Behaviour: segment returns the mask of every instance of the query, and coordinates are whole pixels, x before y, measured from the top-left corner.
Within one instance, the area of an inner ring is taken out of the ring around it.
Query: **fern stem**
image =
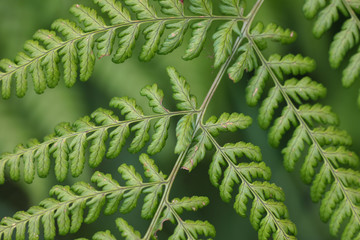
[[[241,43],[245,37],[245,33],[248,31],[257,12],[261,6],[263,2],[263,0],[258,0],[250,12],[248,16],[244,19],[244,23],[242,27],[241,32],[242,36],[238,36],[233,46],[232,51],[230,55],[225,62],[221,67],[215,79],[204,100],[200,108],[201,112],[199,116],[200,119],[203,120],[204,113],[205,113],[208,106],[213,96],[225,73],[236,53]]]
[[[177,174],[181,167],[183,161],[189,148],[189,147],[179,155],[171,172],[165,183],[165,189],[162,197],[160,201],[159,206],[156,211],[154,215],[146,233],[142,239],[146,240],[150,239],[154,231],[154,229],[163,210],[166,205],[169,206],[169,196],[171,189],[173,183],[175,179]]]
[[[237,169],[235,164],[228,156],[223,150],[216,140],[208,131],[203,125],[201,129],[205,132],[212,143],[215,147],[217,151],[219,151],[230,167],[234,170],[241,180],[241,181],[247,185],[255,199],[254,201],[259,201],[263,207],[266,211],[271,217],[276,224],[277,229],[280,229],[285,239],[291,239],[284,229],[282,227],[277,220],[278,219],[270,210],[267,205],[258,193],[253,189],[252,185],[241,172]]]
[[[192,137],[192,142],[196,135],[197,130],[202,127],[202,123],[204,115],[209,104],[225,73],[237,51],[245,35],[244,33],[250,28],[252,22],[263,1],[264,0],[260,0],[256,2],[249,15],[251,17],[241,18],[244,22],[241,30],[242,36],[238,36],[234,44],[230,55],[225,62],[221,67],[216,76],[200,108],[199,113],[197,117],[194,133]],[[172,185],[186,155],[191,146],[188,146],[188,148],[180,154],[168,179],[168,184],[165,185],[165,190],[163,196],[161,200],[158,208],[143,239],[150,239],[151,235],[156,224],[165,205],[170,208],[172,212],[181,225],[181,219],[175,211],[171,207],[169,203],[169,196]],[[192,236],[185,227],[184,229],[188,237]]]
[[[350,206],[352,211],[352,215],[356,218],[360,226],[360,216],[356,214],[355,208],[356,208],[355,204],[351,200],[350,196],[347,193],[346,188],[343,183],[339,178],[337,174],[337,171],[331,163],[331,161],[326,157],[325,152],[321,145],[313,134],[313,132],[311,129],[299,113],[299,112],[295,105],[285,91],[282,85],[269,65],[267,61],[256,44],[252,38],[250,34],[248,34],[247,37],[250,42],[251,42],[252,46],[260,59],[261,63],[265,66],[275,85],[279,90],[284,98],[286,103],[293,112],[300,124],[306,131],[312,142],[316,147],[322,158],[325,164],[328,166],[335,181],[341,189],[344,197]]]

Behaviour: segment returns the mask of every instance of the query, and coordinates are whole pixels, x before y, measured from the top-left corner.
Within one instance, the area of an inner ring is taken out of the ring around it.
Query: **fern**
[[[27,226],[29,239],[38,239],[40,231],[39,228],[42,222],[45,239],[53,239],[56,235],[56,224],[58,227],[57,232],[61,235],[77,232],[83,222],[90,223],[97,219],[102,209],[106,215],[115,213],[118,209],[123,213],[131,211],[136,205],[139,197],[141,193],[146,194],[141,215],[145,218],[151,218],[154,214],[157,208],[173,222],[178,224],[174,234],[174,238],[180,239],[177,235],[197,238],[198,234],[209,236],[214,236],[215,232],[214,227],[206,221],[198,221],[182,220],[178,217],[184,209],[194,211],[207,205],[209,201],[207,197],[198,197],[194,196],[190,198],[175,199],[170,202],[161,198],[164,192],[164,188],[170,184],[170,180],[163,173],[159,171],[153,160],[149,158],[146,154],[140,155],[140,162],[144,165],[145,175],[150,181],[144,182],[140,174],[136,172],[133,166],[123,164],[119,167],[118,171],[126,182],[126,186],[122,186],[110,175],[96,171],[91,178],[100,190],[97,190],[87,183],[81,182],[76,183],[72,187],[66,186],[55,186],[50,190],[50,194],[55,197],[43,200],[39,206],[35,206],[24,212],[17,212],[12,218],[4,218],[1,225],[0,232],[4,239],[9,239],[15,229],[16,231],[16,239],[25,239],[26,224]],[[131,229],[121,218],[115,221],[125,237],[131,235],[130,239],[140,239],[139,233],[134,232],[130,233]],[[102,234],[109,235],[108,233],[97,233],[96,236],[103,240]],[[149,229],[150,233],[155,233],[158,229]],[[87,215],[83,214],[85,209],[87,209]]]
[[[298,55],[294,56],[290,54],[283,57],[276,54],[272,55],[267,59],[260,50],[266,45],[265,35],[270,27],[264,29],[261,24],[260,27],[255,27],[246,35],[248,42],[242,46],[250,45],[256,57],[248,56],[242,65],[259,65],[249,83],[247,87],[246,99],[249,105],[255,105],[262,101],[259,111],[259,125],[266,129],[270,127],[269,134],[269,141],[273,146],[278,147],[286,132],[293,131],[292,137],[283,149],[285,168],[290,171],[294,170],[296,164],[303,154],[307,154],[301,169],[301,176],[306,183],[311,184],[311,196],[314,202],[321,201],[320,215],[323,221],[330,221],[330,232],[334,235],[338,234],[342,224],[347,224],[342,234],[342,239],[355,239],[360,229],[359,207],[357,199],[359,178],[359,172],[352,169],[359,165],[359,160],[356,154],[346,148],[352,144],[352,138],[344,131],[339,130],[336,126],[338,122],[337,116],[332,112],[329,106],[323,106],[317,103],[313,105],[305,103],[311,100],[316,100],[325,96],[326,90],[323,85],[314,81],[307,77],[300,79],[293,78],[285,80],[288,76],[303,75],[313,70],[316,65],[312,59]],[[265,100],[261,98],[267,82],[270,78],[274,84],[270,89]],[[276,109],[283,107],[281,114],[273,121],[276,115]],[[292,32],[285,30],[272,32],[275,35]],[[351,172],[352,177],[345,177],[345,172]],[[281,37],[273,37],[272,40],[280,41]],[[265,30],[264,37],[261,37],[261,32]],[[319,173],[316,168],[321,163]],[[230,75],[234,68],[229,68]],[[345,219],[349,220],[344,223]]]
[[[190,10],[194,15],[185,15],[184,6],[180,1],[157,1],[160,12],[147,1],[129,0],[122,3],[114,0],[93,0],[101,9],[101,15],[95,10],[76,3],[69,11],[75,16],[79,23],[63,19],[56,20],[51,26],[52,30],[40,30],[35,33],[32,40],[28,41],[24,47],[24,51],[18,54],[14,61],[5,58],[0,61],[0,80],[2,84],[2,98],[9,98],[11,94],[11,82],[16,79],[16,94],[20,97],[24,96],[27,90],[27,84],[28,74],[31,73],[35,91],[42,94],[47,87],[56,87],[60,78],[59,62],[62,62],[63,76],[66,86],[70,87],[74,85],[78,77],[82,81],[87,81],[92,74],[96,57],[100,58],[113,54],[112,60],[117,63],[123,62],[130,57],[141,29],[145,39],[139,58],[143,61],[150,61],[157,53],[168,54],[181,45],[189,25],[192,29],[192,37],[189,42],[184,59],[190,60],[199,55],[205,42],[207,31],[214,21],[220,20],[225,22],[214,36],[215,66],[220,66],[225,60],[231,49],[231,32],[236,30],[237,23],[245,20],[237,5],[225,2],[219,7],[230,11],[229,16],[219,16],[213,15],[211,1],[191,0]],[[166,28],[174,29],[162,42],[161,38]],[[118,48],[114,51],[114,41],[120,42]],[[109,22],[104,20],[103,13],[109,18]],[[223,32],[227,32],[225,39]]]
[[[21,175],[20,158],[24,163],[23,173],[25,181],[30,183],[35,177],[35,164],[40,167],[44,165],[50,166],[51,151],[55,160],[55,173],[59,181],[66,179],[67,169],[60,168],[70,165],[71,174],[75,177],[81,174],[85,163],[87,146],[89,143],[89,165],[94,168],[100,164],[104,156],[114,157],[118,155],[131,131],[136,132],[128,151],[135,152],[141,150],[149,139],[150,120],[157,120],[154,126],[155,132],[152,137],[152,142],[146,150],[150,153],[157,153],[164,146],[167,135],[169,118],[183,115],[176,126],[177,138],[175,152],[180,154],[173,171],[168,178],[160,172],[154,162],[145,154],[140,155],[140,161],[144,167],[146,176],[151,182],[144,183],[140,174],[136,172],[133,166],[124,164],[119,167],[119,172],[127,184],[123,188],[111,176],[96,172],[92,178],[103,191],[97,191],[85,183],[80,182],[71,187],[56,186],[50,191],[50,195],[57,195],[56,199],[47,199],[40,203],[40,206],[29,209],[24,216],[19,212],[12,218],[4,218],[1,223],[0,235],[7,239],[16,228],[17,238],[24,238],[26,222],[28,222],[28,236],[38,236],[40,218],[43,224],[45,239],[55,238],[55,223],[53,219],[57,219],[59,227],[58,231],[60,235],[76,232],[83,222],[90,223],[97,219],[103,207],[105,214],[112,214],[118,209],[123,213],[131,211],[136,205],[137,200],[142,192],[146,194],[141,213],[142,218],[153,218],[151,225],[143,239],[147,239],[161,229],[164,221],[170,221],[178,224],[170,239],[197,239],[199,235],[214,236],[215,232],[214,227],[206,221],[183,220],[178,216],[185,210],[195,210],[206,205],[210,201],[205,197],[195,197],[169,200],[168,195],[176,173],[181,168],[192,171],[204,157],[206,149],[216,148],[213,162],[210,167],[211,180],[216,187],[223,171],[220,165],[229,165],[224,174],[224,179],[220,186],[220,194],[224,201],[229,201],[234,183],[238,183],[240,179],[247,192],[243,197],[241,187],[234,207],[240,215],[245,216],[247,198],[255,198],[250,218],[255,229],[259,231],[259,239],[269,239],[272,233],[283,239],[291,239],[296,232],[295,225],[289,221],[286,207],[282,203],[284,195],[280,188],[267,182],[270,178],[270,169],[263,163],[237,163],[236,157],[245,156],[251,160],[261,161],[260,149],[249,143],[240,142],[220,147],[214,138],[221,132],[247,128],[251,123],[251,118],[239,113],[223,113],[218,120],[214,115],[204,124],[195,120],[195,115],[202,116],[205,108],[197,110],[195,97],[190,94],[189,84],[170,66],[168,72],[174,93],[173,98],[178,101],[178,112],[172,112],[163,106],[163,92],[155,85],[144,87],[140,93],[147,97],[155,115],[146,116],[133,99],[126,98],[113,98],[109,105],[120,109],[125,119],[121,121],[111,110],[99,109],[89,116],[84,117],[74,123],[73,128],[68,124],[59,124],[54,135],[47,137],[44,143],[36,142],[27,149],[23,147],[13,154],[5,154],[1,159],[3,182],[6,166],[10,167],[9,176],[17,181]],[[130,239],[141,237],[119,218],[117,224],[124,237]],[[45,178],[49,172],[49,167],[42,172],[38,175]],[[105,142],[109,134],[111,138],[107,153]],[[89,207],[87,216],[83,219],[84,206]],[[253,179],[264,178],[264,182],[253,181]],[[59,161],[59,152],[63,153]],[[197,133],[194,128],[202,131]],[[39,155],[43,161],[38,160]],[[66,215],[70,211],[71,216]]]
[[[307,18],[312,18],[318,15],[314,25],[313,32],[316,37],[319,37],[331,28],[334,23],[338,21],[340,12],[346,18],[342,24],[341,30],[336,30],[337,32],[334,37],[329,49],[329,60],[331,67],[338,68],[347,56],[350,56],[349,62],[346,65],[345,69],[343,70],[342,83],[344,87],[350,87],[360,75],[360,48],[354,51],[349,54],[350,50],[359,47],[360,29],[360,20],[358,15],[359,5],[358,1],[353,1],[337,0],[326,2],[327,1],[307,0],[304,5],[303,9]],[[360,107],[360,94],[358,100],[358,104]]]
[[[177,110],[171,110],[164,104],[166,96],[157,84],[145,86],[139,93],[147,99],[149,113],[137,104],[136,100],[130,97],[115,97],[109,102],[112,110],[100,108],[72,123],[59,123],[53,132],[42,141],[31,139],[25,144],[18,144],[12,153],[3,153],[0,158],[0,185],[10,179],[16,181],[22,179],[27,183],[32,183],[36,177],[47,178],[53,169],[56,179],[61,182],[68,178],[69,172],[73,178],[82,175],[87,163],[91,168],[98,168],[105,158],[117,158],[127,143],[130,154],[140,153],[139,162],[145,171],[140,171],[133,165],[120,162],[118,170],[121,178],[97,171],[91,177],[93,185],[79,181],[69,186],[56,185],[51,188],[50,197],[24,211],[20,211],[0,221],[0,239],[53,239],[57,236],[78,232],[83,223],[91,223],[97,220],[102,212],[106,215],[121,213],[115,223],[123,239],[155,239],[160,231],[170,239],[195,239],[216,237],[215,227],[208,221],[191,218],[191,213],[209,204],[209,197],[197,195],[174,197],[173,185],[180,171],[191,173],[203,162],[208,165],[209,180],[218,190],[223,202],[233,202],[234,211],[241,216],[249,215],[250,222],[261,240],[272,239],[296,239],[297,229],[289,217],[282,188],[271,182],[271,169],[265,164],[259,147],[238,137],[233,142],[219,135],[249,128],[253,120],[243,113],[233,112],[207,117],[209,105],[225,73],[235,83],[250,76],[246,89],[246,101],[251,107],[260,104],[258,122],[262,128],[267,129],[270,145],[282,148],[285,168],[291,172],[295,169],[299,160],[304,159],[300,172],[303,181],[311,186],[310,194],[313,201],[320,202],[320,218],[329,223],[331,235],[342,233],[341,239],[358,239],[360,232],[360,221],[358,156],[350,150],[352,139],[348,133],[338,128],[338,117],[329,107],[316,102],[326,95],[326,87],[305,75],[315,70],[315,61],[299,54],[265,56],[264,51],[269,40],[287,44],[296,40],[296,32],[274,24],[253,23],[264,0],[257,0],[250,10],[246,10],[246,0],[191,0],[187,1],[169,0],[150,1],[146,0],[93,0],[98,10],[76,4],[70,10],[78,22],[62,19],[55,20],[50,30],[39,30],[25,43],[24,48],[13,60],[6,59],[0,60],[0,76],[3,98],[9,98],[12,90],[12,80],[16,81],[16,93],[20,98],[26,94],[29,74],[36,93],[43,93],[47,87],[54,89],[62,78],[68,88],[78,81],[86,81],[91,77],[96,59],[111,55],[113,63],[121,63],[131,57],[140,34],[144,39],[139,56],[140,61],[149,61],[156,55],[167,55],[187,41],[184,60],[191,60],[201,53],[211,27],[217,23],[212,35],[215,68],[220,69],[201,105],[191,92],[189,84],[173,67],[166,68]],[[330,28],[341,11],[347,18],[341,30],[335,37],[330,49],[330,62],[333,67],[338,67],[351,49],[359,43],[358,1],[335,0],[331,2],[307,0],[303,8],[308,18],[320,14],[314,28],[315,35],[319,36]],[[176,143],[172,146],[176,159],[167,177],[150,156],[162,152],[170,134],[176,135]],[[140,216],[149,221],[146,230],[139,231],[125,220],[125,214],[134,210],[140,204]],[[344,71],[344,83],[349,86],[358,75],[357,52]],[[118,239],[116,234],[105,229],[94,234],[91,239]],[[164,231],[166,221],[175,225],[170,231]],[[185,41],[188,28],[192,34]],[[206,156],[212,158],[208,164]],[[284,136],[291,136],[287,142]]]

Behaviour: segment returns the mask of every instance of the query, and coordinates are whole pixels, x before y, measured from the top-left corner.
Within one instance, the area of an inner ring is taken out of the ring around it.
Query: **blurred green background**
[[[106,107],[113,96],[127,96],[135,98],[146,110],[146,103],[139,93],[141,86],[156,83],[165,91],[165,105],[174,109],[174,102],[171,98],[168,78],[165,70],[167,66],[174,66],[189,82],[193,93],[201,103],[217,72],[212,66],[212,42],[210,36],[201,55],[195,60],[187,62],[180,58],[184,53],[184,45],[168,56],[157,56],[151,61],[146,63],[138,61],[137,56],[144,37],[140,36],[132,58],[121,65],[113,64],[109,56],[96,61],[94,74],[87,83],[77,82],[73,88],[67,89],[62,82],[54,89],[47,89],[43,95],[36,95],[33,91],[31,83],[26,96],[21,99],[13,97],[9,100],[0,100],[0,152],[12,151],[17,144],[24,143],[31,138],[41,139],[52,132],[55,125],[63,121],[73,122],[82,116],[87,115],[99,107]],[[225,76],[209,107],[207,115],[213,114],[218,115],[224,111],[231,112],[241,112],[253,117],[254,123],[249,129],[228,136],[227,141],[249,141],[261,147],[265,163],[272,168],[272,181],[284,189],[291,219],[298,225],[298,239],[316,240],[335,239],[328,234],[328,224],[322,223],[319,217],[319,204],[312,204],[309,195],[309,187],[302,183],[299,176],[300,164],[294,173],[287,173],[282,165],[281,150],[270,147],[267,141],[267,132],[259,128],[256,122],[258,109],[248,107],[244,100],[245,87],[248,80],[246,76],[239,84],[234,84]],[[305,19],[301,11],[303,1],[274,0],[265,2],[258,15],[258,20],[262,20],[266,23],[273,22],[294,30],[298,33],[298,40],[289,46],[283,46],[272,43],[266,53],[293,54],[299,53],[314,58],[317,63],[317,70],[310,75],[328,88],[328,95],[321,102],[331,105],[340,118],[341,128],[347,130],[353,138],[353,150],[359,155],[360,131],[359,123],[360,115],[356,104],[359,82],[349,89],[342,88],[340,80],[342,71],[330,69],[328,62],[327,52],[332,33],[328,33],[320,39],[315,39],[311,34],[312,22]],[[75,3],[81,3],[88,6],[92,5],[90,0],[12,0],[0,0],[0,58],[8,58],[13,60],[17,52],[21,51],[25,41],[29,39],[38,28],[49,29],[52,22],[58,18],[72,18],[68,12],[69,7]],[[212,155],[208,154],[206,159],[190,174],[182,170],[175,182],[171,197],[178,197],[196,195],[207,195],[210,199],[210,205],[195,214],[184,215],[190,218],[206,219],[216,226],[217,232],[216,239],[257,239],[257,234],[250,224],[248,219],[240,217],[233,211],[232,204],[225,204],[219,197],[218,190],[208,182],[207,168]],[[47,197],[50,187],[58,183],[53,176],[45,179],[36,178],[33,184],[29,185],[22,182],[7,181],[5,185],[0,186],[0,218],[11,215],[20,210],[25,210]],[[116,214],[89,225],[84,224],[79,234],[61,239],[75,238],[77,236],[90,236],[98,230],[109,229],[120,239],[113,220],[121,214]],[[172,153],[175,140],[173,134],[169,138],[165,151],[153,157],[165,173],[169,173],[177,157]],[[105,159],[99,170],[106,172],[111,172],[115,178],[120,178],[115,169],[123,162],[136,164],[137,155],[131,155],[124,151],[116,160]],[[144,234],[149,222],[139,218],[140,209],[138,207],[134,212],[123,217]],[[93,169],[87,168],[80,179],[68,179],[64,184],[70,184],[79,180],[89,181]],[[172,226],[166,223],[164,233],[159,235],[159,239],[166,239],[166,232],[171,232]]]

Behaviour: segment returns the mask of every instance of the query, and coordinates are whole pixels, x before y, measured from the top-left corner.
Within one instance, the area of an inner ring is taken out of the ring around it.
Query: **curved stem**
[[[196,121],[195,130],[191,141],[193,141],[196,135],[197,129],[201,128],[203,117],[210,102],[222,79],[226,71],[234,57],[245,36],[245,34],[249,29],[253,20],[263,1],[264,0],[258,0],[254,6],[249,14],[249,17],[243,19],[244,23],[241,30],[241,36],[237,37],[232,49],[230,56],[226,60],[224,64],[222,65],[205,98],[200,108]],[[174,181],[177,174],[180,169],[183,162],[190,147],[190,145],[186,150],[181,153],[176,161],[171,173],[167,180],[168,184],[166,184],[164,193],[161,200],[158,208],[156,212],[143,239],[146,240],[150,239],[156,225],[164,208],[168,205],[169,207],[169,195]],[[190,233],[188,233],[188,237],[191,237]]]

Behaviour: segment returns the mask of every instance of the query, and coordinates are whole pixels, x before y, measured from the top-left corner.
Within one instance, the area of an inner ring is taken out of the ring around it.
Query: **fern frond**
[[[125,186],[122,186],[108,174],[104,174],[100,172],[95,172],[91,179],[101,190],[97,190],[88,184],[83,182],[75,183],[71,188],[68,186],[54,186],[50,191],[50,195],[55,197],[43,200],[38,207],[32,207],[26,212],[18,212],[11,218],[4,218],[1,222],[0,236],[8,236],[14,231],[24,239],[26,224],[28,224],[28,228],[29,236],[39,235],[40,220],[43,226],[45,239],[53,239],[56,231],[55,219],[57,223],[59,234],[62,235],[77,232],[83,222],[90,223],[96,220],[103,208],[105,214],[114,214],[119,208],[121,212],[131,211],[135,206],[141,192],[147,193],[147,189],[152,188],[157,185],[161,187],[164,183],[166,176],[159,172],[151,159],[142,156],[141,162],[144,164],[145,174],[149,179],[149,183],[144,183],[140,175],[136,172],[134,168],[125,164],[121,165],[118,170],[125,182]],[[149,205],[149,194],[147,194],[144,200],[143,210]],[[84,215],[85,208],[87,208],[86,218]],[[164,178],[154,177],[155,174]]]
[[[351,55],[349,61],[343,70],[342,83],[344,87],[350,87],[358,77],[360,72],[359,58],[360,54],[359,42],[360,36],[360,21],[359,17],[356,13],[359,6],[356,1],[336,0],[328,2],[316,0],[308,0],[303,7],[306,16],[310,18],[318,15],[313,28],[314,35],[318,37],[331,28],[338,19],[340,13],[346,17],[341,24],[341,29],[336,29],[332,42],[329,48],[329,60],[331,67],[338,68],[345,58],[350,50],[356,47],[358,50]]]
[[[271,55],[267,61],[261,51],[263,44],[257,45],[259,40],[249,34],[247,39],[252,45],[260,62],[261,67],[256,71],[252,81],[249,82],[247,100],[251,106],[260,101],[260,94],[254,96],[260,88],[264,88],[264,81],[271,78],[274,84],[261,106],[259,112],[259,125],[264,128],[271,127],[269,133],[269,140],[271,144],[277,147],[285,133],[294,131],[286,147],[281,151],[284,155],[284,165],[287,170],[294,170],[296,163],[305,152],[305,161],[301,168],[301,176],[306,183],[311,183],[311,196],[314,201],[321,201],[322,206],[320,212],[324,221],[328,221],[331,215],[330,226],[332,235],[338,234],[340,226],[345,219],[349,219],[343,232],[343,236],[354,236],[360,228],[360,220],[357,209],[359,208],[358,201],[352,197],[350,192],[356,192],[358,187],[347,183],[347,178],[342,174],[344,170],[356,173],[352,175],[357,177],[359,173],[352,169],[359,164],[359,160],[355,153],[346,149],[352,142],[351,137],[344,131],[339,130],[336,126],[338,122],[337,116],[331,112],[330,107],[317,104],[312,105],[303,103],[325,96],[326,90],[322,85],[313,81],[307,77],[298,80],[294,78],[283,82],[284,77],[295,75],[302,75],[314,69],[314,61],[307,57],[288,55],[283,58],[278,55]],[[311,6],[308,0],[305,7],[315,9],[323,5],[319,0]],[[256,223],[263,212],[263,211],[258,210],[252,213]],[[281,115],[274,120],[275,108],[283,107]],[[246,196],[251,196],[248,190],[241,189],[242,193]],[[339,3],[341,1],[333,1],[330,5]],[[281,105],[280,102],[285,102],[285,106]],[[269,224],[267,228],[273,228]],[[246,200],[242,205],[246,205]],[[331,185],[330,190],[327,188]]]
[[[217,143],[210,132],[206,132],[212,143],[216,149],[209,171],[211,178],[211,182],[217,187],[219,187],[221,198],[228,203],[232,197],[232,192],[235,184],[240,184],[239,191],[235,198],[234,207],[236,212],[242,216],[246,216],[248,203],[248,199],[253,199],[250,215],[250,221],[256,231],[257,229],[259,239],[268,239],[274,234],[279,239],[295,239],[296,229],[295,225],[288,219],[288,215],[286,207],[282,202],[284,199],[284,194],[282,190],[274,184],[267,182],[270,179],[271,173],[270,169],[261,161],[262,157],[259,148],[249,143],[239,142],[235,144],[226,144],[222,147]],[[245,157],[252,162],[246,162],[238,163],[238,159]],[[266,181],[253,181],[262,179]],[[224,166],[227,169],[223,170]]]
[[[66,177],[70,168],[71,175],[76,177],[81,174],[85,166],[87,152],[89,152],[88,162],[90,167],[97,167],[105,156],[111,158],[118,156],[132,131],[135,135],[128,150],[132,152],[139,152],[150,139],[149,131],[151,126],[154,126],[155,131],[151,138],[151,143],[147,148],[148,154],[154,154],[160,151],[164,147],[167,138],[170,119],[175,116],[182,116],[178,122],[177,131],[178,140],[175,150],[178,154],[189,146],[194,129],[194,123],[196,112],[196,101],[189,91],[189,87],[184,78],[180,77],[173,68],[169,68],[169,75],[173,84],[174,98],[181,102],[177,105],[181,111],[171,112],[163,106],[163,93],[156,85],[148,86],[142,89],[141,94],[147,97],[154,114],[145,116],[141,107],[137,105],[134,99],[126,97],[120,98],[116,97],[111,100],[110,106],[119,109],[124,117],[123,121],[110,110],[100,108],[91,114],[91,117],[86,116],[78,120],[72,125],[68,123],[59,124],[55,129],[54,134],[46,137],[42,143],[34,140],[25,145],[19,145],[13,153],[4,153],[0,159],[0,183],[5,182],[5,171],[9,167],[9,177],[14,180],[19,180],[21,174],[25,175],[24,180],[29,183],[33,181],[37,168],[37,174],[41,177],[46,177],[49,173],[52,159],[55,159],[55,175],[59,181],[63,181]],[[107,146],[107,139],[111,140]],[[153,125],[152,120],[156,121]]]
[[[76,3],[70,10],[80,24],[66,19],[59,19],[54,22],[51,27],[54,31],[40,30],[34,34],[33,39],[26,42],[24,46],[24,52],[20,52],[13,61],[6,59],[0,60],[0,81],[2,81],[2,95],[5,99],[11,96],[11,80],[16,79],[16,92],[19,97],[24,96],[27,90],[27,83],[28,75],[32,76],[34,88],[37,93],[43,93],[47,87],[54,87],[58,84],[61,74],[64,79],[66,86],[70,87],[74,85],[78,79],[86,82],[92,74],[96,60],[95,55],[99,58],[113,54],[112,60],[116,63],[121,63],[132,56],[133,49],[140,33],[140,27],[144,26],[142,33],[145,39],[139,58],[144,61],[149,61],[157,54],[168,54],[181,45],[189,26],[191,26],[192,37],[189,42],[184,59],[191,59],[199,55],[203,47],[206,38],[206,34],[212,23],[219,20],[225,22],[214,35],[215,66],[219,66],[228,55],[231,48],[231,31],[237,29],[238,22],[243,22],[246,18],[241,15],[241,5],[232,5],[235,3],[224,2],[220,5],[230,16],[215,16],[212,12],[212,1],[190,1],[190,11],[196,15],[187,15],[184,11],[184,6],[180,1],[170,0],[162,0],[152,4],[147,0],[127,0],[122,3],[114,0],[92,0],[101,8],[100,12]],[[163,41],[162,38],[165,28],[174,29]],[[114,42],[120,43],[114,52]],[[235,11],[239,14],[231,14]],[[58,66],[61,61],[62,67]],[[108,23],[104,19],[109,19]]]

